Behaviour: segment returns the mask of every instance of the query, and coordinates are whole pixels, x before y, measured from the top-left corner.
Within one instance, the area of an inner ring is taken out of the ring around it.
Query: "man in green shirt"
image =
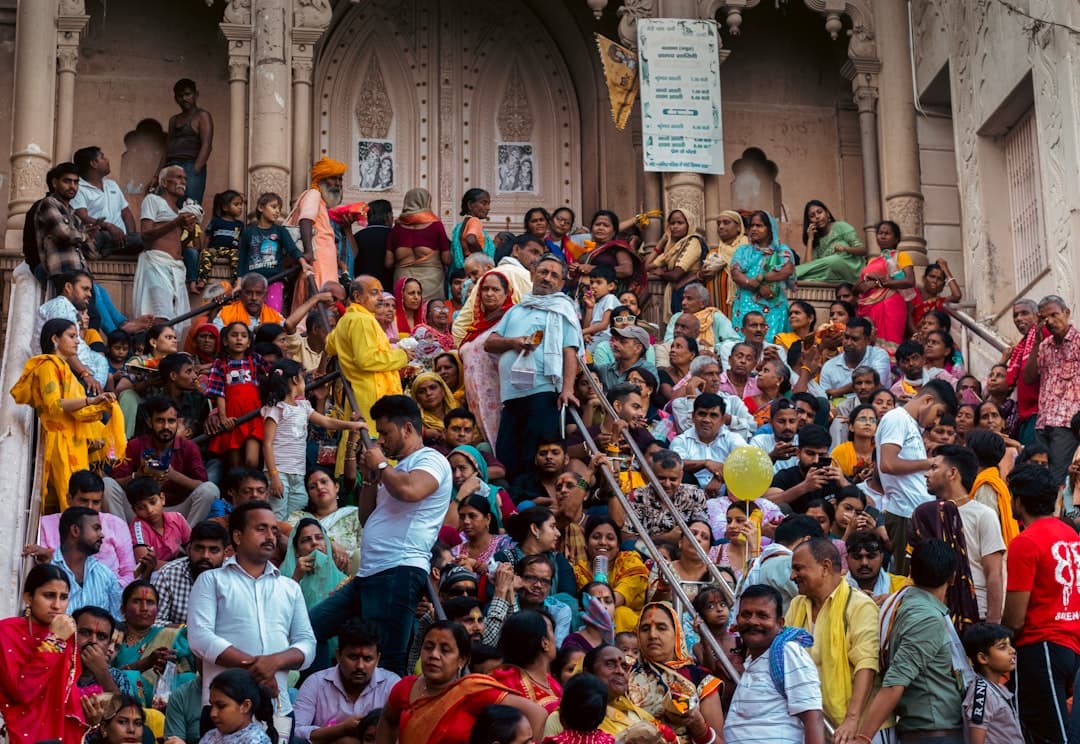
[[[944,599],[951,578],[958,568],[958,558],[955,552],[941,540],[930,539],[916,547],[911,557],[911,578],[914,585],[894,595],[882,608],[883,625],[888,631],[883,643],[883,655],[887,662],[881,688],[873,699],[856,735],[859,742],[870,741],[890,714],[895,712],[899,720],[897,728],[902,743],[931,741],[935,744],[963,744],[962,691],[954,675],[951,641],[956,638]]]

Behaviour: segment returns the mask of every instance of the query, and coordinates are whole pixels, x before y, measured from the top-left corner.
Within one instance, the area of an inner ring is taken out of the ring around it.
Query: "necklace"
[[[142,631],[134,631],[130,629],[125,630],[124,637],[124,645],[129,646],[136,645],[148,635],[150,628]]]

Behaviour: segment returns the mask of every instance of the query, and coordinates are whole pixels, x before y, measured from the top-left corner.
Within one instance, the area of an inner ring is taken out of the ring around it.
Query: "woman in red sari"
[[[887,220],[879,223],[876,228],[876,239],[881,255],[872,258],[862,270],[853,290],[857,297],[858,315],[868,318],[873,322],[878,343],[893,357],[897,346],[904,340],[907,324],[907,302],[915,297],[914,287],[915,283],[913,263],[907,253],[897,249],[900,238],[900,228],[895,222]]]
[[[411,336],[424,320],[423,284],[417,279],[409,277],[402,277],[396,281],[394,289],[396,326],[401,337]]]
[[[611,266],[615,271],[617,288],[615,294],[620,295],[628,291],[632,292],[642,301],[645,296],[648,280],[644,262],[630,247],[625,241],[616,239],[619,223],[617,215],[609,210],[600,210],[594,215],[590,226],[592,239],[585,242],[589,252],[571,267],[571,276],[576,279],[581,275],[591,274],[593,266],[602,265]]]
[[[557,710],[562,693],[561,684],[547,672],[558,651],[551,618],[533,610],[522,610],[510,616],[505,622],[499,641],[499,647],[504,664],[491,672],[494,678],[518,694],[540,705],[549,713]]]
[[[542,731],[547,717],[544,709],[488,676],[477,674],[461,676],[470,659],[471,638],[461,625],[446,620],[433,623],[424,635],[420,653],[421,675],[406,677],[394,685],[382,713],[376,735],[377,744],[395,744],[399,741],[411,744],[467,744],[478,715],[487,707],[500,704],[517,708],[529,718],[534,731]]]
[[[86,730],[76,681],[81,672],[78,650],[74,637],[76,626],[74,620],[66,613],[70,588],[69,580],[63,570],[52,564],[38,564],[30,571],[26,579],[23,600],[27,606],[24,615],[0,620],[0,647],[4,652],[0,664],[0,711],[6,724],[9,742],[30,744],[44,740],[58,740],[66,744],[79,744]]]

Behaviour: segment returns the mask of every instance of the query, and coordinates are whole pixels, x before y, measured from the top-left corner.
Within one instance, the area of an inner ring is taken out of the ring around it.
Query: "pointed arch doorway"
[[[448,228],[456,222],[463,192],[476,186],[492,192],[488,229],[521,231],[522,215],[531,207],[579,206],[581,202],[581,140],[579,105],[573,81],[556,43],[523,0],[367,0],[350,9],[325,40],[316,69],[316,151],[346,162],[345,201],[389,199],[397,211],[408,188],[425,187],[432,195],[433,207]]]

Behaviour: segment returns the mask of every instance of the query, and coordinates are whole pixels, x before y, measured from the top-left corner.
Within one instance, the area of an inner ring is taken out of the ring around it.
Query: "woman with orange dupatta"
[[[484,351],[484,343],[496,325],[519,298],[514,295],[513,286],[504,274],[494,270],[483,275],[478,286],[478,309],[459,348],[460,355],[464,368],[464,383],[465,395],[469,408],[477,418],[484,438],[491,443],[496,443],[500,420],[501,406],[497,356]]]
[[[44,471],[42,475],[43,506],[67,509],[68,484],[72,473],[123,456],[127,445],[124,429],[124,417],[113,393],[104,392],[92,397],[82,388],[67,360],[76,357],[79,339],[77,325],[69,320],[59,318],[46,321],[40,335],[42,354],[32,357],[27,361],[21,376],[10,392],[16,403],[32,406],[37,412],[44,434]],[[109,421],[102,423],[107,413]]]
[[[431,208],[431,194],[422,187],[406,191],[402,210],[390,232],[388,239],[387,268],[394,268],[393,279],[396,288],[404,278],[415,278],[424,289],[423,300],[444,299],[446,267],[450,264],[450,242],[442,223]]]
[[[396,744],[400,741],[410,744],[467,744],[477,718],[486,707],[498,704],[510,706],[520,710],[529,720],[534,731],[542,731],[547,715],[543,708],[486,675],[472,674],[461,676],[470,659],[472,641],[462,626],[451,621],[441,620],[433,623],[424,634],[420,653],[421,675],[406,677],[394,685],[383,709],[376,734],[376,744]]]
[[[522,610],[506,618],[499,640],[499,649],[504,663],[490,673],[492,677],[516,693],[541,706],[549,714],[557,710],[562,694],[560,683],[547,671],[558,652],[553,622],[550,616],[534,610]]]
[[[65,571],[52,564],[40,564],[33,567],[26,578],[23,599],[26,609],[23,615],[0,620],[0,647],[4,652],[0,664],[0,710],[7,728],[8,740],[14,744],[31,743],[46,740],[57,740],[67,744],[79,744],[86,730],[76,681],[82,671],[75,637],[76,623],[67,613],[70,584]]]
[[[394,290],[396,327],[400,337],[407,337],[413,335],[417,327],[423,323],[424,318],[423,285],[419,280],[412,277],[403,277],[396,281]]]

